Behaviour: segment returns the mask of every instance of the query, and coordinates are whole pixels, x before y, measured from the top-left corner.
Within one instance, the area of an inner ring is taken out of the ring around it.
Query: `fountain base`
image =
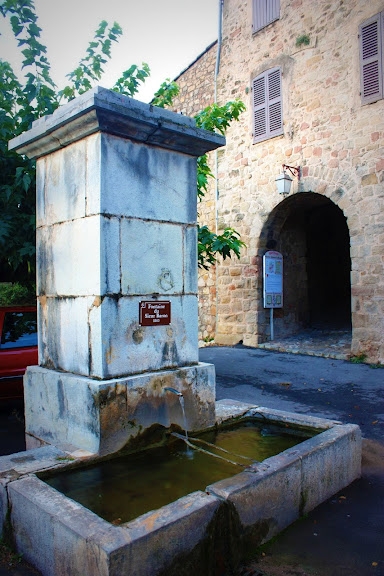
[[[235,569],[240,561],[255,552],[256,547],[267,541],[290,524],[360,476],[361,468],[361,435],[359,426],[246,405],[231,401],[216,402],[217,423],[233,421],[241,417],[265,423],[312,430],[317,435],[231,477],[211,484],[203,491],[197,491],[161,508],[120,525],[113,525],[52,488],[36,475],[51,469],[64,469],[69,465],[81,465],[81,459],[52,445],[1,458],[0,516],[4,524],[7,512],[17,550],[45,576],[68,574],[72,576],[119,576],[124,573],[145,576],[203,573],[208,576],[223,574]],[[95,457],[82,459],[88,463]]]
[[[178,397],[173,394],[167,394],[164,389],[171,386],[181,392],[185,403],[185,410],[188,415],[187,424],[189,430],[199,430],[211,427],[215,424],[215,370],[213,364],[199,363],[196,365],[135,375],[117,379],[99,380],[35,366],[28,367],[24,380],[26,441],[27,449],[32,449],[45,444],[52,444],[65,450],[70,446],[101,456],[113,453],[129,447],[129,443],[156,423],[167,428],[174,424],[184,429],[185,423]]]

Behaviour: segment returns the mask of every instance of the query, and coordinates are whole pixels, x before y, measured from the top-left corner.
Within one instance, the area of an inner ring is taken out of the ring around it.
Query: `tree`
[[[112,42],[117,42],[122,33],[121,27],[116,22],[110,27],[106,21],[101,22],[83,57],[76,68],[67,75],[68,84],[59,91],[51,77],[51,68],[46,52],[46,47],[40,43],[40,30],[33,0],[0,0],[0,11],[4,18],[8,18],[24,59],[22,65],[26,72],[22,84],[7,61],[0,60],[0,281],[11,281],[18,280],[26,284],[35,282],[35,162],[8,150],[8,141],[29,129],[33,120],[53,112],[61,104],[69,101],[88,90],[99,81],[104,71],[104,66],[111,57]],[[225,259],[233,254],[239,257],[243,243],[234,229],[227,228],[220,237],[210,231],[204,225],[199,231],[199,265],[205,268],[214,263],[218,253]],[[236,100],[221,107],[214,105],[204,110],[196,118],[197,125],[206,129],[223,133],[232,120],[237,120],[245,105]],[[123,72],[112,88],[116,92],[132,97],[137,93],[140,85],[150,74],[149,66],[143,62],[141,66],[133,65]],[[152,104],[162,107],[169,105],[178,91],[177,85],[167,79],[155,94]],[[197,192],[200,199],[207,189],[208,178],[212,176],[206,155],[198,158],[198,172]]]

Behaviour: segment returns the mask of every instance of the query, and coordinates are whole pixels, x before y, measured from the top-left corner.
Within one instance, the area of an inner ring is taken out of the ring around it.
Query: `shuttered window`
[[[384,12],[381,12],[360,25],[359,30],[360,58],[361,92],[362,104],[372,103],[384,97],[383,76],[384,46]]]
[[[275,20],[279,19],[280,13],[280,0],[252,0],[253,6],[253,33],[263,28]]]
[[[275,68],[265,72],[254,79],[252,88],[253,100],[253,142],[255,143],[279,135],[283,134],[282,101],[281,76],[281,72],[280,68]]]

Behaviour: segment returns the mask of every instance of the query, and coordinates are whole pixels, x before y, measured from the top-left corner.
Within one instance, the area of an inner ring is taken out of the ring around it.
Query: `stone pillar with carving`
[[[188,429],[194,430],[213,425],[215,421],[215,377],[213,365],[198,363],[196,157],[225,144],[222,136],[196,128],[193,119],[151,106],[98,87],[34,123],[30,131],[12,140],[10,148],[37,160],[37,283],[39,330],[39,366],[27,368],[24,384],[27,448],[46,443],[71,446],[101,455],[118,451],[152,425],[184,424],[177,396],[163,389],[171,386],[184,394]]]

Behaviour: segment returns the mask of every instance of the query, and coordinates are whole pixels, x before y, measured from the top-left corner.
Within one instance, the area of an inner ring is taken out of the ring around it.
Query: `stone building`
[[[226,147],[211,155],[212,168],[217,176],[216,182],[199,208],[200,220],[219,230],[230,225],[238,230],[247,246],[240,260],[220,261],[215,268],[200,277],[200,310],[201,340],[231,345],[240,341],[253,347],[270,339],[270,311],[263,306],[263,256],[268,249],[281,252],[284,265],[284,306],[274,310],[274,336],[279,338],[294,334],[306,327],[352,330],[351,355],[364,355],[369,362],[384,362],[384,1],[372,0],[368,4],[357,0],[221,0],[222,28],[218,42],[213,44],[176,79],[181,90],[174,109],[190,116],[216,99],[219,104],[239,97],[248,108],[228,131]],[[291,192],[283,195],[277,191],[275,180],[284,169],[292,180]]]

